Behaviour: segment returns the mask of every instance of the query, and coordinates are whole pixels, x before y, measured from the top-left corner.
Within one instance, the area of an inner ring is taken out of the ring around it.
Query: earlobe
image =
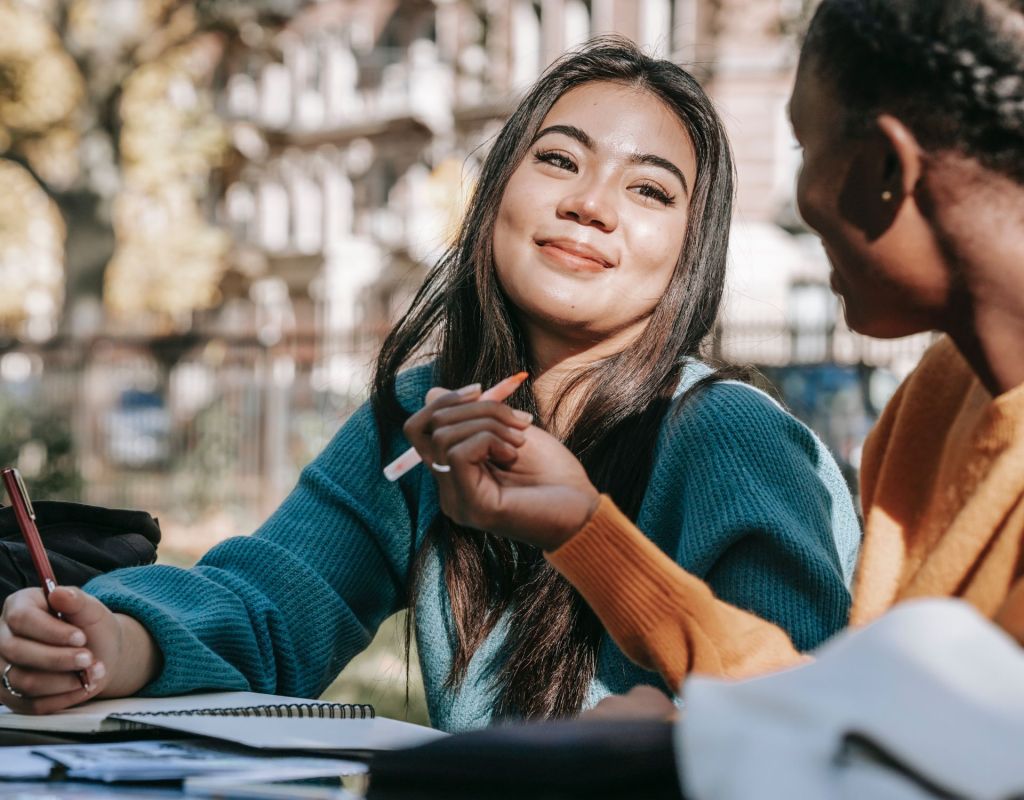
[[[876,119],[875,129],[865,137],[852,141],[853,155],[839,195],[839,210],[845,219],[864,233],[869,242],[875,241],[888,231],[896,219],[907,198],[913,196],[923,169],[922,151],[913,134],[903,123],[891,115],[883,114]]]
[[[849,146],[852,151],[847,170],[840,188],[838,198],[838,209],[844,220],[862,232],[870,243],[877,240],[891,227],[899,211],[904,195],[902,188],[902,175],[899,161],[893,152],[886,137],[877,132],[866,137],[852,140]]]

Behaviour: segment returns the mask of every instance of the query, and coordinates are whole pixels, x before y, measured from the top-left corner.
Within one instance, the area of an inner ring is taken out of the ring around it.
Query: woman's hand
[[[33,588],[18,591],[7,597],[0,615],[0,669],[5,671],[7,682],[16,694],[8,691],[7,685],[0,686],[0,701],[16,712],[38,714],[56,712],[95,697],[118,697],[133,694],[155,676],[159,662],[159,652],[148,633],[137,621],[124,615],[113,613],[97,599],[76,588],[60,586],[50,594],[50,606],[64,615],[63,621],[52,614],[41,589]],[[81,687],[78,671],[85,671],[90,689]]]
[[[675,720],[678,715],[678,709],[664,693],[653,686],[640,685],[634,687],[624,695],[611,695],[603,699],[593,708],[583,713],[580,718],[588,720],[626,719],[646,719]]]
[[[427,465],[448,466],[451,471],[436,472],[441,508],[454,522],[551,550],[557,548],[585,525],[598,505],[599,495],[577,458],[554,437],[531,424],[531,416],[500,403],[481,401],[478,385],[455,392],[436,388],[427,393],[427,405],[408,420],[403,430]]]
[[[1020,644],[1024,646],[1024,579],[1020,579],[1012,588],[1002,606],[997,612],[993,621],[1017,640]]]

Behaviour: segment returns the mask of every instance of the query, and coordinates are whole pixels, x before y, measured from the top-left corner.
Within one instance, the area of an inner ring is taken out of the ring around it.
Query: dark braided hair
[[[832,81],[844,104],[849,135],[861,135],[880,112],[894,113],[909,126],[926,149],[956,151],[975,158],[986,167],[1024,182],[1024,0],[823,0],[810,24],[804,48],[804,59],[812,59],[818,72]]]

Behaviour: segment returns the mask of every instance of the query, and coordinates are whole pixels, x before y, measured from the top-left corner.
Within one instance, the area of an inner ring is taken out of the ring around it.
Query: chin
[[[886,316],[870,312],[862,314],[857,313],[857,309],[844,301],[844,313],[847,325],[853,332],[874,338],[883,339],[894,339],[901,338],[932,330],[932,326],[908,316],[896,313],[891,316]]]

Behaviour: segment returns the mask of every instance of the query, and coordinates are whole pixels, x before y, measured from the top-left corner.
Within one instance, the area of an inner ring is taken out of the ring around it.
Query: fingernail
[[[106,671],[104,664],[101,662],[97,662],[94,666],[91,671],[92,678],[96,680],[102,679],[105,675]]]
[[[462,397],[470,396],[481,391],[482,387],[480,383],[474,383],[458,389],[456,393]]]
[[[79,631],[75,631],[69,638],[69,644],[72,646],[76,646],[78,647],[86,645],[86,638],[83,632]]]
[[[527,412],[519,410],[514,410],[514,416],[518,419],[525,422],[531,422],[533,419],[533,415]]]
[[[74,662],[77,667],[88,667],[92,662],[92,657],[90,653],[82,652],[75,655]]]

